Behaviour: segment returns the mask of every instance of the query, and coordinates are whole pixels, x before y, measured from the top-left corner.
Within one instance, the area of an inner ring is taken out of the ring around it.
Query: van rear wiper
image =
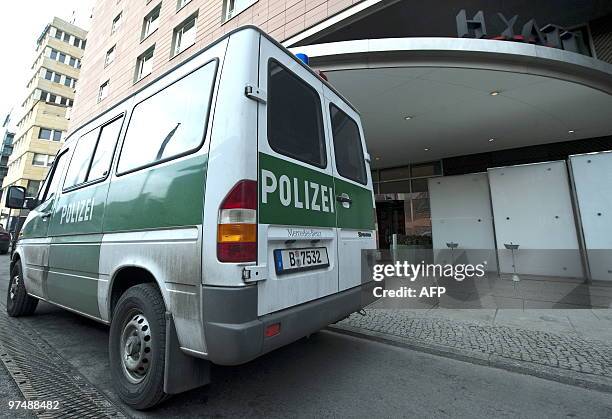
[[[167,145],[172,137],[173,137],[177,130],[180,125],[180,121],[167,135],[161,144],[157,154],[155,160],[156,161],[160,160],[164,152]]]

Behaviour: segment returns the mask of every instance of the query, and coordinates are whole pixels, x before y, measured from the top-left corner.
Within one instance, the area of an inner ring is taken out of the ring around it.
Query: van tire
[[[123,402],[134,409],[141,410],[148,409],[162,402],[168,396],[164,392],[164,384],[166,333],[165,305],[162,296],[155,285],[147,283],[134,286],[128,289],[120,298],[114,310],[110,329],[109,346],[109,355],[111,375],[115,390]],[[132,356],[126,356],[129,351],[134,351]],[[146,367],[144,373],[139,372]]]
[[[7,312],[10,317],[14,317],[27,316],[33,314],[37,306],[39,300],[38,299],[27,294],[23,278],[21,262],[18,260],[11,270],[9,284],[9,288],[7,294]]]

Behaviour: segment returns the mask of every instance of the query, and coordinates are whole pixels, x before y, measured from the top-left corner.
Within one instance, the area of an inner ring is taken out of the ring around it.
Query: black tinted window
[[[334,148],[336,165],[339,175],[363,184],[367,183],[366,171],[359,129],[357,123],[346,114],[335,106],[331,104],[330,109],[332,124]]]
[[[122,149],[118,167],[118,172],[124,172],[146,166],[178,156],[183,155],[200,147],[203,142],[210,100],[216,72],[216,62],[211,62],[187,76],[164,89],[135,106],[127,131]]]
[[[295,75],[274,61],[269,61],[267,128],[269,145],[277,152],[301,161],[320,167],[326,167],[325,139],[323,127],[320,97],[314,89]]]

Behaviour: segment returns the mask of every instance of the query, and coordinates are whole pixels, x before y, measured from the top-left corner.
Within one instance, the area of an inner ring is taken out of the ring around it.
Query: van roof
[[[357,113],[359,112],[341,93],[326,80],[319,76],[313,69],[298,58],[290,51],[260,28],[254,25],[243,25],[225,34],[188,58],[180,63],[174,66],[137,90],[125,97],[103,112],[81,124],[71,132],[66,141],[67,144],[74,133],[112,110],[153,84],[183,65],[194,59],[218,43],[238,32],[251,29],[256,31],[285,52],[304,68],[319,79]]]

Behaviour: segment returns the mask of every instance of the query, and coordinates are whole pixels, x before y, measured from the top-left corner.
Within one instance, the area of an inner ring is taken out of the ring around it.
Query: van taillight
[[[250,180],[241,180],[232,188],[223,201],[219,210],[217,244],[217,255],[220,262],[256,262],[257,251],[257,182]]]

